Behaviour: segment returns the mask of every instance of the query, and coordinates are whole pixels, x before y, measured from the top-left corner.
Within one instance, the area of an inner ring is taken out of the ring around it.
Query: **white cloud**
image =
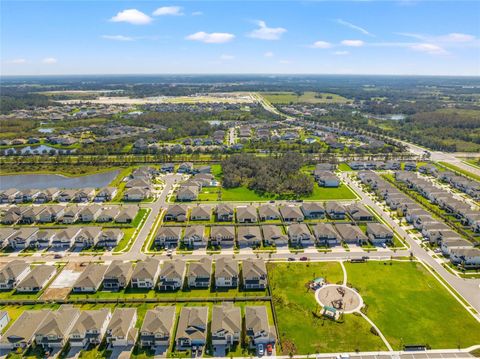
[[[372,34],[364,28],[343,20],[341,19],[337,19],[337,23],[355,30],[360,32],[365,35],[371,36],[375,36]]]
[[[194,41],[198,41],[206,43],[224,43],[232,41],[235,37],[235,35],[228,33],[207,33],[202,31],[187,36],[185,39]]]
[[[265,21],[260,20],[257,23],[259,27],[260,28],[256,29],[249,33],[249,37],[265,40],[279,40],[283,33],[287,32],[288,31],[284,28],[280,27],[274,28],[270,28],[267,26]]]
[[[103,40],[104,39],[116,41],[133,41],[134,39],[133,37],[121,35],[102,35]]]
[[[9,62],[9,63],[14,64],[26,64],[27,62],[27,60],[23,58],[16,58],[18,59],[14,59],[10,61]]]
[[[227,54],[222,54],[220,57],[221,60],[231,60],[235,59],[235,56]]]
[[[199,16],[203,15],[203,12],[201,11],[195,11],[190,14],[193,16]]]
[[[110,19],[110,21],[115,22],[124,22],[136,25],[140,25],[149,24],[152,20],[152,18],[144,13],[136,9],[127,9],[120,12],[116,15]]]
[[[360,47],[364,45],[364,41],[360,40],[344,40],[340,42],[342,43],[341,44],[345,46],[354,47]]]
[[[47,64],[55,64],[59,61],[56,58],[52,57],[47,57],[42,60],[42,63]]]
[[[324,41],[316,41],[309,47],[323,49],[331,48],[332,46],[332,44],[328,42]]]
[[[475,40],[475,36],[469,34],[457,33],[450,33],[448,34],[437,38],[441,41],[448,42],[455,42],[459,43],[470,42]]]
[[[417,43],[419,44],[414,44],[410,46],[410,49],[417,51],[426,53],[434,55],[438,55],[447,54],[447,51],[441,47],[437,45],[429,43]]]
[[[349,55],[351,53],[348,51],[336,51],[332,53],[335,55],[341,56],[345,55]]]
[[[264,53],[264,57],[273,57],[274,55],[274,53],[270,51],[268,51]]]
[[[181,16],[185,14],[181,11],[183,9],[182,8],[178,6],[165,6],[163,7],[157,8],[153,13],[154,16]]]

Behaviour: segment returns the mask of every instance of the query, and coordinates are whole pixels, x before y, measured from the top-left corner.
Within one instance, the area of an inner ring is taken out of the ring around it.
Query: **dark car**
[[[305,257],[301,257],[300,260],[301,261],[307,261],[308,259],[308,258],[304,256]]]
[[[294,257],[290,257],[289,256],[288,261],[295,261],[296,259]]]

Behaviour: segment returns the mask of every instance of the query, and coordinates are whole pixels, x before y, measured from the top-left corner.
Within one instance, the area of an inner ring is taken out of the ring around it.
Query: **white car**
[[[259,344],[257,348],[258,350],[258,356],[260,357],[264,355],[264,349],[263,344]]]

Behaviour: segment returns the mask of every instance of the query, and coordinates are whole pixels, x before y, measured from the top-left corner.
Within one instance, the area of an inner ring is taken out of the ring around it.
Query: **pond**
[[[66,177],[61,175],[51,174],[34,174],[10,175],[0,176],[0,190],[3,190],[11,188],[22,189],[34,189],[57,188],[69,188],[73,189],[90,187],[97,188],[107,186],[119,173],[118,169],[113,171],[90,175],[74,177]]]
[[[40,128],[39,127],[38,132],[43,133],[52,133],[54,130],[54,128]]]

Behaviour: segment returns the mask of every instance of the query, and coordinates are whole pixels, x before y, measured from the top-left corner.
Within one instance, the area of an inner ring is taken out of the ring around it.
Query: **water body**
[[[0,190],[3,190],[11,188],[22,189],[34,189],[57,188],[67,188],[76,189],[90,187],[97,188],[107,186],[119,173],[118,169],[113,171],[90,175],[75,177],[66,177],[61,175],[49,174],[36,174],[14,175],[10,175],[0,176]]]

